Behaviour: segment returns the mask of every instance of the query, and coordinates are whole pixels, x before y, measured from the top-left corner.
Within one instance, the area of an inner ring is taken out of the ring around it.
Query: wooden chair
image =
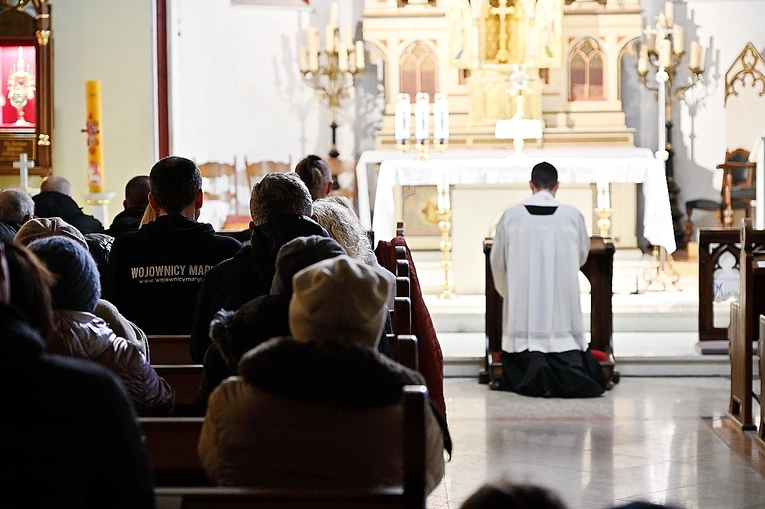
[[[425,509],[425,471],[426,467],[425,452],[425,412],[430,411],[427,402],[427,389],[423,386],[406,386],[403,390],[402,402],[403,408],[403,477],[401,486],[360,489],[353,487],[340,491],[311,490],[298,488],[288,489],[208,488],[156,488],[155,493],[159,507],[168,507],[167,502],[176,502],[179,509],[229,509],[250,508],[289,509],[308,508],[325,509],[334,508],[339,509],[386,508]]]
[[[207,187],[212,191],[205,191],[204,196],[205,200],[212,200],[226,202],[230,203],[230,210],[229,215],[234,215],[238,213],[237,188],[238,183],[236,165],[236,157],[233,164],[210,162],[199,165],[200,170],[202,177],[210,180],[211,187]],[[219,190],[219,182],[225,182],[227,187],[223,190]]]
[[[263,177],[269,173],[278,172],[288,173],[292,171],[291,156],[286,163],[270,161],[264,161],[249,163],[245,157],[245,172],[249,188],[251,189],[253,185],[259,182]]]
[[[189,335],[147,335],[148,339],[151,363],[159,365],[189,365],[193,363],[189,353]]]
[[[175,409],[173,413],[174,416],[196,416],[200,413],[196,404],[196,396],[200,386],[203,372],[203,365],[187,364],[189,365],[152,365],[157,374],[163,378],[172,387],[175,392]]]
[[[201,416],[191,418],[139,418],[140,424],[145,440],[154,473],[155,482],[156,486],[210,486],[211,484],[204,473],[197,451],[197,445],[204,420]]]

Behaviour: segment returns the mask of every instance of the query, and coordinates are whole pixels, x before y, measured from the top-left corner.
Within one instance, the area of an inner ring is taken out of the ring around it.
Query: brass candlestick
[[[609,234],[611,226],[611,222],[610,217],[612,209],[610,208],[596,208],[595,211],[599,218],[597,222],[597,227],[598,227],[600,236],[605,239],[609,238]]]
[[[451,210],[443,210],[439,208],[436,213],[436,217],[442,237],[440,244],[440,250],[443,254],[443,258],[441,265],[444,272],[444,277],[442,285],[442,291],[439,295],[439,299],[453,299],[457,295],[452,291],[451,280],[451,273],[452,263],[450,259],[450,253],[452,249],[452,244],[450,239],[451,223]]]
[[[678,291],[682,291],[678,286],[680,276],[679,272],[675,269],[674,261],[671,255],[667,254],[666,250],[657,246],[653,246],[652,261],[651,266],[643,270],[643,278],[647,285],[639,292],[642,293],[650,289],[653,284],[657,283],[662,285],[662,291],[666,290],[666,286],[668,283],[674,286]]]

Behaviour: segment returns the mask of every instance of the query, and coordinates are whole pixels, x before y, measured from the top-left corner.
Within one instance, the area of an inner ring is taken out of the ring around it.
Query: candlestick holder
[[[416,147],[419,154],[417,160],[421,161],[425,161],[429,160],[429,149],[430,141],[431,140],[427,139],[422,140],[416,140]]]
[[[678,291],[682,291],[678,285],[680,278],[680,274],[676,269],[672,256],[667,253],[665,249],[659,246],[653,246],[651,266],[647,267],[643,272],[643,278],[646,283],[645,287],[637,293],[643,293],[649,290],[655,284],[659,284],[662,286],[661,291],[666,291],[668,283],[675,287]]]
[[[452,244],[450,238],[451,224],[451,220],[452,211],[439,208],[436,213],[436,217],[442,237],[439,248],[443,255],[441,266],[444,272],[444,278],[442,284],[442,290],[438,297],[441,299],[451,299],[456,298],[456,293],[453,292],[451,284],[451,275],[452,263],[450,259],[450,253],[452,249]]]
[[[611,226],[611,222],[610,217],[612,210],[611,208],[596,208],[595,211],[599,218],[597,222],[597,227],[598,227],[600,236],[605,239],[610,237],[609,233]]]

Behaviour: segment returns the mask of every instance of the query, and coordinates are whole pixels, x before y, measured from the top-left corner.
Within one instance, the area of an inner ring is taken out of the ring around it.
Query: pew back
[[[189,351],[189,335],[147,335],[150,352],[150,357],[152,364],[161,365],[186,365],[193,364]]]
[[[154,370],[172,387],[175,392],[175,408],[174,415],[179,416],[193,416],[197,415],[196,396],[201,384],[203,369],[203,365],[186,364],[188,365],[153,365]]]
[[[205,475],[196,450],[204,419],[200,417],[193,418],[140,418],[140,425],[145,438],[150,460],[154,471],[155,482],[156,486],[210,486],[211,484]]]

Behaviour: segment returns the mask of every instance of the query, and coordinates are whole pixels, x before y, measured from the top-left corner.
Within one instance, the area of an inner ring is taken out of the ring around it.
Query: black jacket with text
[[[126,318],[134,322],[147,334],[187,334],[191,332],[195,302],[203,277],[207,271],[222,261],[231,257],[241,249],[241,244],[233,239],[217,235],[211,225],[198,222],[180,215],[163,215],[137,231],[124,233],[114,240],[109,260],[109,285],[104,293]]]

